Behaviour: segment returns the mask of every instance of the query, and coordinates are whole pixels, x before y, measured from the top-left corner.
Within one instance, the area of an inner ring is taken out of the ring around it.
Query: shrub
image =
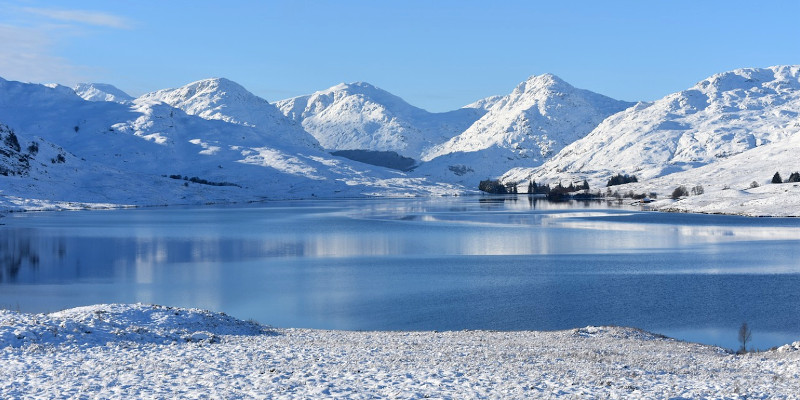
[[[611,177],[607,183],[607,187],[624,184],[638,182],[638,180],[635,175],[628,175],[618,174]]]
[[[31,142],[31,143],[27,148],[28,153],[34,156],[38,153],[39,149],[38,143],[36,142]]]
[[[672,193],[671,198],[674,199],[679,199],[680,197],[684,197],[689,195],[689,193],[686,187],[684,186],[678,186]]]
[[[752,181],[750,184],[749,188],[758,188],[760,186],[758,182],[756,181]]]

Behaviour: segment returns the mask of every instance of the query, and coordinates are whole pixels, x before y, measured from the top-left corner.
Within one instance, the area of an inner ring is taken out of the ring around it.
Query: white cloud
[[[27,7],[21,9],[25,12],[61,21],[121,29],[128,29],[132,28],[132,23],[128,20],[124,18],[110,14],[100,12],[83,10],[71,10]]]
[[[52,55],[54,44],[49,33],[38,29],[5,25],[0,25],[0,49],[0,77],[5,79],[36,82],[56,82],[70,84],[80,79],[79,68],[72,66],[66,59]]]
[[[58,56],[60,47],[68,41],[78,40],[87,33],[98,34],[85,28],[93,27],[119,29],[132,29],[133,23],[125,18],[102,12],[44,8],[5,6],[7,13],[0,15],[0,78],[40,83],[45,82],[54,82],[69,85],[85,80],[92,68],[75,64],[73,60]]]

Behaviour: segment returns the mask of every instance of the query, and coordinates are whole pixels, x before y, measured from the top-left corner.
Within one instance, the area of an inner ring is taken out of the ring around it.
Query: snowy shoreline
[[[115,304],[82,307],[49,314],[26,314],[0,310],[0,397],[5,398],[337,398],[594,398],[617,397],[658,398],[797,398],[800,391],[800,341],[766,352],[737,355],[717,347],[683,342],[631,328],[617,327],[590,327],[561,331],[356,332],[274,328],[208,311],[139,304]]]
[[[745,199],[741,197],[715,198],[707,195],[685,198],[677,202],[673,200],[660,200],[650,204],[646,204],[644,209],[648,211],[675,213],[738,216],[760,218],[796,218],[800,217],[796,211],[800,205],[800,190],[793,186],[793,196],[781,196],[777,199],[769,196],[764,196]],[[81,203],[77,202],[14,198],[14,201],[9,201],[9,197],[0,194],[0,218],[9,213],[31,212],[68,211],[111,210],[148,208],[155,207],[186,207],[231,206],[251,204],[267,204],[274,201],[331,200],[361,199],[366,200],[384,200],[393,196],[336,197],[326,198],[265,199],[259,200],[204,203],[148,204]],[[455,197],[476,195],[473,193],[465,193]],[[617,199],[608,197],[607,201],[612,201]],[[415,196],[421,199],[425,196]],[[395,198],[409,198],[405,196]]]

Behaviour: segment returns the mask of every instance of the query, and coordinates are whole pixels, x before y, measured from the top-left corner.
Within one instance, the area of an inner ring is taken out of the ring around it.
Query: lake
[[[610,206],[605,203],[555,203],[524,197],[467,197],[437,198],[281,201],[244,206],[174,207],[98,211],[11,213],[0,219],[0,306],[27,312],[47,312],[93,303],[140,302],[210,309],[275,326],[356,330],[556,330],[595,325],[620,325],[637,327],[678,338],[737,349],[737,330],[744,320],[753,329],[752,346],[763,349],[800,340],[800,220],[646,212],[630,206]]]

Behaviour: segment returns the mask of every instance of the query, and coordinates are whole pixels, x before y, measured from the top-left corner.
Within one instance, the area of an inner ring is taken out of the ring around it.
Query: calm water
[[[765,348],[800,340],[800,219],[771,219],[655,213],[595,204],[552,204],[541,201],[465,197],[461,198],[276,202],[252,207],[172,208],[77,212],[10,214],[0,221],[0,306],[31,312],[44,312],[93,303],[142,302],[211,309],[277,326],[364,330],[458,330],[462,329],[549,330],[608,324],[634,326],[684,339],[736,348],[736,330],[744,320],[753,328],[753,346]]]

